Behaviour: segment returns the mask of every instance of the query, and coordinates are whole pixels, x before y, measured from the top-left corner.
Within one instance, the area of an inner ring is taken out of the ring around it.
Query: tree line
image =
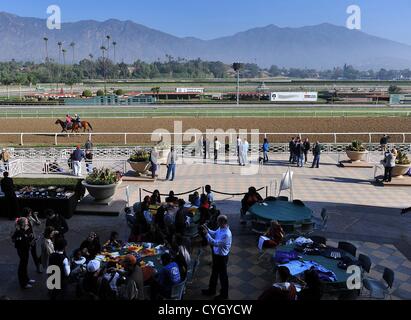
[[[216,61],[189,60],[167,56],[166,61],[157,61],[150,63],[138,60],[131,64],[122,63],[116,63],[105,57],[84,59],[77,63],[68,65],[56,63],[49,60],[43,63],[8,61],[0,63],[0,82],[4,85],[19,84],[24,85],[40,83],[60,83],[73,84],[88,80],[141,79],[214,79],[235,78],[235,73],[231,65]],[[269,68],[260,68],[257,64],[247,63],[241,64],[240,77],[247,78],[281,77],[305,79],[342,80],[398,80],[411,78],[411,73],[410,69],[400,70],[386,70],[386,69],[362,71],[348,65],[328,70],[319,71],[314,69],[282,68],[274,65]]]

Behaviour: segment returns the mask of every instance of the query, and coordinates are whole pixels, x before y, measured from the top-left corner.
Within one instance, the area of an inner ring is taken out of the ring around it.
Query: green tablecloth
[[[276,200],[278,201],[272,201],[261,203],[257,203],[249,209],[249,213],[261,219],[266,220],[277,220],[281,224],[300,224],[304,222],[310,222],[312,219],[312,210],[307,207],[294,204],[292,202],[282,201]]]
[[[337,278],[337,282],[324,282],[324,284],[329,286],[336,287],[344,289],[347,289],[346,282],[349,276],[346,271],[338,267],[338,263],[342,260],[330,259],[332,258],[327,258],[323,256],[307,255],[298,253],[302,258],[302,260],[315,262],[327,269],[334,272]],[[294,250],[295,245],[287,245],[281,246],[276,248],[276,251],[284,251],[289,252]],[[347,254],[348,256],[353,257]]]

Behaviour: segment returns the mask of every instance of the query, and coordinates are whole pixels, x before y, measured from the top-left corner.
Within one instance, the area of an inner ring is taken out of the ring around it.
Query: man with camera
[[[212,248],[212,273],[211,275],[208,289],[202,290],[202,294],[208,296],[213,296],[216,294],[216,290],[218,278],[220,279],[221,289],[220,294],[214,298],[217,300],[223,300],[228,299],[228,292],[229,284],[227,270],[228,259],[232,243],[232,234],[229,228],[227,215],[220,215],[217,220],[219,228],[215,231],[210,230],[206,225],[202,226],[202,231]]]

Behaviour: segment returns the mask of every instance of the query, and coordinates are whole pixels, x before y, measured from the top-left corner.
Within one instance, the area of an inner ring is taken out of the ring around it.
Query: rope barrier
[[[214,190],[210,190],[213,192],[217,194],[232,196],[238,196],[245,195],[249,192],[241,193],[231,193],[221,192]],[[268,187],[260,187],[262,188],[255,190],[258,192],[263,190],[267,188]]]
[[[174,194],[176,196],[186,195],[187,194],[194,193],[194,192],[199,190],[203,188],[202,187],[198,187],[198,188],[182,193]],[[147,193],[152,194],[155,192],[144,189],[139,189]],[[160,196],[169,196],[169,194],[160,194]]]

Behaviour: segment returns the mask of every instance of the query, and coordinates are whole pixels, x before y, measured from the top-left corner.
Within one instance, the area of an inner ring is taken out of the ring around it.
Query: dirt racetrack
[[[118,133],[132,132],[150,133],[157,129],[166,129],[173,133],[174,121],[182,121],[183,132],[190,129],[196,129],[203,132],[207,129],[221,129],[225,130],[232,129],[236,130],[243,129],[251,130],[258,129],[260,133],[269,132],[293,133],[297,134],[306,132],[317,133],[386,132],[411,132],[411,119],[405,118],[341,118],[217,118],[208,119],[202,118],[167,119],[159,118],[133,119],[83,119],[91,122],[95,133],[103,133],[107,132]],[[0,119],[0,145],[18,145],[20,141],[20,133],[60,133],[61,129],[52,119]],[[54,135],[32,135],[24,134],[24,145],[54,145]],[[124,135],[118,135],[96,135],[92,137],[95,144],[109,144],[124,145]],[[87,137],[71,135],[70,137],[58,136],[58,145],[70,145],[84,142]],[[127,144],[144,143],[150,142],[150,135],[138,136],[128,135]],[[357,136],[338,136],[338,142],[349,142],[355,138],[366,142],[370,139],[367,134]],[[308,136],[311,140],[318,139],[323,142],[332,142],[335,138],[331,135],[321,136],[314,135]],[[287,142],[290,136],[267,136],[271,142]],[[391,135],[392,142],[402,142],[403,137]],[[406,141],[411,143],[411,135],[406,135]],[[373,142],[378,142],[380,137],[374,135]],[[8,136],[1,133],[17,133]]]

